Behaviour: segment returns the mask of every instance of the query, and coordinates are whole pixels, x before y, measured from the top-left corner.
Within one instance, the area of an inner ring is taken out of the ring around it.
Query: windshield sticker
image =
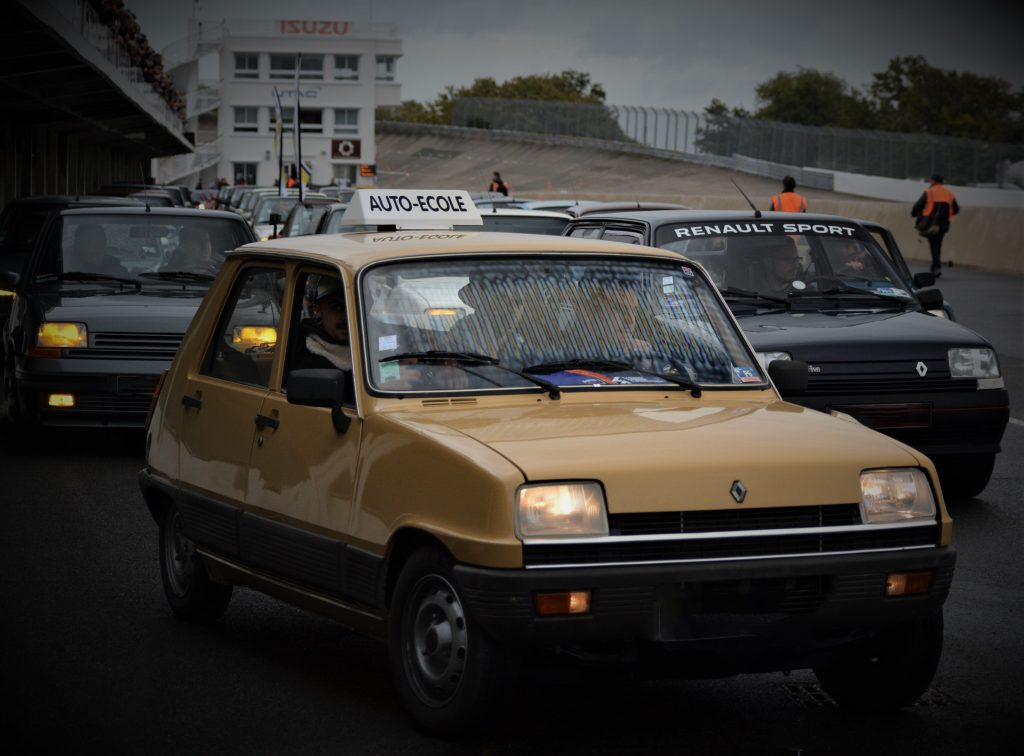
[[[889,287],[875,289],[877,293],[889,296],[901,297],[906,298],[911,298],[909,293],[902,289]]]
[[[753,368],[744,366],[739,367],[734,367],[734,373],[741,383],[760,382],[761,378],[760,377]]]
[[[379,363],[381,383],[394,381],[400,379],[400,366],[399,361],[395,360],[396,361],[391,361]]]
[[[383,352],[397,350],[397,335],[387,335],[378,337],[378,351]]]
[[[854,227],[841,225],[801,223],[785,223],[777,224],[766,222],[758,223],[737,223],[693,225],[692,226],[675,228],[674,232],[677,238],[687,238],[747,234],[803,234],[808,232],[820,235],[828,235],[846,237],[853,237],[857,231]]]
[[[682,273],[684,277],[693,278],[695,275],[694,271],[688,267],[682,267]]]

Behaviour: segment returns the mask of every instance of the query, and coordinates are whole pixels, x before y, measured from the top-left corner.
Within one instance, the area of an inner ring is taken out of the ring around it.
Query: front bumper
[[[796,396],[785,399],[802,406],[825,412],[836,410],[851,415],[867,426],[909,445],[930,457],[966,454],[993,454],[999,452],[1001,439],[1009,420],[1009,396],[1005,388],[969,391],[908,393],[895,395],[877,394]]]
[[[937,614],[949,593],[956,557],[952,547],[772,560],[744,560],[644,566],[539,570],[498,570],[459,565],[454,570],[472,616],[493,638],[506,642],[555,647],[619,644],[637,648],[654,646],[687,659],[687,669],[716,674],[795,668],[814,665],[839,648],[863,640],[884,627]],[[534,593],[591,590],[591,611],[581,615],[538,617],[534,610]],[[885,589],[888,573],[933,570],[934,576],[928,594],[887,599]]]
[[[62,427],[143,427],[156,384],[162,371],[170,366],[170,361],[161,360],[40,358],[25,357],[17,361],[15,372],[19,396],[19,405],[30,420],[45,426]],[[54,394],[73,394],[75,401],[74,407],[50,407],[47,396]]]

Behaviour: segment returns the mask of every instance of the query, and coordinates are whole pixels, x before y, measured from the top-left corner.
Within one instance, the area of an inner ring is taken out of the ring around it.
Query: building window
[[[234,53],[235,67],[234,77],[240,79],[255,79],[259,78],[259,57],[258,53],[243,53],[238,52]]]
[[[358,71],[359,59],[359,55],[334,55],[334,62],[335,68],[333,77],[337,80],[357,80],[359,75]]]
[[[323,73],[324,55],[303,55],[300,60],[300,79],[305,80],[322,80],[324,77]]]
[[[234,107],[234,132],[239,133],[258,133],[258,107]]]
[[[319,109],[300,109],[300,127],[302,133],[312,133],[323,134],[323,111]]]
[[[296,70],[297,56],[294,54],[270,54],[270,79],[294,79]]]
[[[247,162],[245,163],[233,163],[234,180],[235,185],[256,185],[256,177],[257,163],[253,162]]]
[[[397,57],[391,56],[378,55],[376,58],[376,79],[379,81],[394,81]]]
[[[333,133],[337,135],[347,135],[358,134],[358,109],[350,108],[344,109],[334,109],[334,129]]]

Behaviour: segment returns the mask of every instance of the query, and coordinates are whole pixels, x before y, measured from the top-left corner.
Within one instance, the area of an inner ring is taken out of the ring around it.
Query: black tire
[[[463,739],[476,734],[489,723],[487,715],[496,709],[490,703],[508,669],[497,644],[485,635],[469,614],[453,578],[451,558],[437,549],[425,548],[414,553],[403,567],[396,584],[389,615],[389,650],[392,674],[402,699],[416,726],[428,734],[449,739]]]
[[[827,665],[815,668],[814,672],[822,688],[843,708],[861,712],[879,712],[895,710],[914,703],[929,687],[936,671],[941,654],[943,634],[943,619],[941,611],[932,617],[904,624],[885,630],[871,643],[848,652]]]
[[[195,544],[184,535],[180,514],[174,505],[167,503],[161,514],[159,532],[159,554],[162,582],[167,600],[176,616],[184,620],[204,624],[212,623],[221,617],[228,606],[234,586],[216,583],[209,577],[203,559],[196,551]]]
[[[951,501],[959,501],[971,499],[982,493],[990,481],[994,468],[995,454],[978,454],[938,460],[936,463],[944,496]]]

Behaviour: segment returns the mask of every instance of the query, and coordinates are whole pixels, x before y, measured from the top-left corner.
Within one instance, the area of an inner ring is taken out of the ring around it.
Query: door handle
[[[194,409],[199,410],[202,406],[202,401],[200,398],[185,394],[187,395],[182,395],[181,402],[186,409]]]
[[[280,424],[278,419],[266,416],[258,413],[255,417],[254,421],[257,427],[262,428],[269,428],[276,430]]]

